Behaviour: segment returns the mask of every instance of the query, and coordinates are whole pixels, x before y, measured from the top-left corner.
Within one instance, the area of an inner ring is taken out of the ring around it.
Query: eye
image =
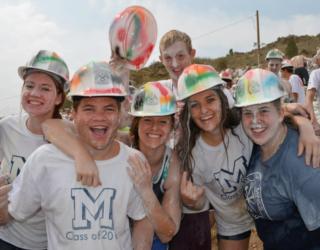
[[[93,111],[93,107],[89,106],[86,106],[81,109],[85,112],[89,112]]]
[[[207,103],[211,103],[215,101],[216,101],[216,97],[210,96],[212,97],[208,97],[207,99]]]
[[[196,102],[189,102],[189,105],[191,109],[193,109],[199,107],[199,104]]]
[[[252,112],[248,110],[243,110],[242,113],[243,116],[248,118],[252,116]]]
[[[29,82],[25,82],[24,87],[29,90],[33,88],[34,86],[34,84]]]
[[[116,110],[116,108],[112,106],[108,106],[107,108],[106,106],[106,111],[109,112],[115,112]]]
[[[185,56],[184,54],[178,54],[177,57],[178,60],[183,60]]]
[[[143,120],[145,123],[151,123],[152,119],[151,121],[151,118],[147,117],[144,117]]]
[[[161,120],[158,122],[162,125],[166,125],[169,124],[169,120]]]
[[[51,88],[47,86],[42,86],[41,89],[42,91],[46,91],[47,92],[51,91]]]
[[[264,109],[260,109],[259,112],[259,113],[264,114],[266,114],[270,112],[271,111],[267,108],[262,108]]]
[[[167,61],[171,61],[171,57],[169,56],[164,56],[164,60]]]

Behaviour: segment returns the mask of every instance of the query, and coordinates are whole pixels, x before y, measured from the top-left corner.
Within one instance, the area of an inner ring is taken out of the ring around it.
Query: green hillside
[[[311,36],[307,35],[301,36],[293,36],[281,37],[277,39],[277,41],[270,43],[266,45],[260,49],[261,53],[260,60],[261,63],[265,63],[264,60],[266,54],[269,50],[273,48],[277,48],[284,52],[285,52],[288,45],[289,40],[293,38],[298,48],[298,54],[303,54],[308,57],[310,57],[314,55],[318,47],[320,47],[320,33],[316,36]],[[219,72],[220,71],[227,68],[243,68],[248,65],[253,66],[257,66],[257,49],[247,52],[234,52],[223,57],[217,58],[196,58],[195,63],[209,64],[216,68]],[[164,67],[160,62],[156,62],[148,67],[144,68],[139,71],[131,71],[131,79],[138,85],[146,82],[169,78],[169,77]]]

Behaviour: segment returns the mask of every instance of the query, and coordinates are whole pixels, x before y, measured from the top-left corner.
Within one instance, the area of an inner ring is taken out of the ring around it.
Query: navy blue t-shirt
[[[264,244],[265,249],[296,249],[311,250],[320,249],[320,169],[315,169],[306,165],[304,157],[297,157],[298,132],[288,127],[288,131],[284,141],[275,154],[269,160],[261,162],[261,152],[257,144],[254,147],[245,183],[245,194],[249,213],[254,218],[258,234]]]

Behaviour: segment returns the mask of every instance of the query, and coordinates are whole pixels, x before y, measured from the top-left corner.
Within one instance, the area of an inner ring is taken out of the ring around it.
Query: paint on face
[[[279,113],[277,109],[274,104],[269,102],[267,103],[249,106],[242,108],[242,121],[243,127],[246,133],[249,137],[251,139],[257,144],[263,147],[267,147],[268,145],[272,145],[273,140],[277,138],[283,119],[283,115]]]
[[[281,60],[279,59],[269,59],[268,62],[268,70],[276,74],[277,76],[279,72],[281,67]]]
[[[61,94],[58,94],[56,85],[52,78],[47,75],[46,73],[35,72],[28,75],[25,79],[24,84],[22,90],[22,94],[21,103],[23,108],[30,116],[34,116],[46,118],[51,118],[56,105],[60,104],[61,100]]]
[[[189,52],[185,43],[181,41],[177,41],[167,48],[162,51],[161,54],[161,60],[169,74],[171,79],[175,82],[176,82],[184,69],[185,68],[191,64],[193,59],[193,56],[190,51]]]

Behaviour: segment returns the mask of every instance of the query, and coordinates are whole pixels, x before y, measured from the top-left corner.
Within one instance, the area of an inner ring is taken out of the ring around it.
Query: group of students
[[[69,77],[67,66],[61,57],[51,51],[41,51],[24,67],[19,67],[19,74],[23,80],[21,104],[26,114],[7,117],[0,121],[0,140],[2,159],[0,183],[0,222],[5,225],[0,227],[0,250],[27,249],[194,249],[211,250],[211,226],[209,209],[213,210],[217,229],[219,250],[248,249],[250,235],[254,225],[266,249],[320,249],[320,196],[317,191],[320,171],[307,165],[317,167],[320,163],[320,144],[308,119],[289,114],[306,111],[296,104],[283,104],[281,100],[285,94],[280,78],[270,71],[259,69],[248,70],[238,81],[235,90],[235,101],[225,89],[223,81],[212,66],[191,64],[196,52],[188,35],[181,31],[173,30],[166,33],[160,41],[160,59],[169,73],[170,80],[146,83],[134,95],[128,112],[132,119],[129,134],[118,133],[123,111],[121,107],[127,95],[126,85],[109,64],[102,62],[92,62],[80,68],[72,78],[68,95],[73,104],[72,123],[52,118],[60,118],[58,111],[65,98],[64,87]],[[115,59],[112,64],[122,61]]]

